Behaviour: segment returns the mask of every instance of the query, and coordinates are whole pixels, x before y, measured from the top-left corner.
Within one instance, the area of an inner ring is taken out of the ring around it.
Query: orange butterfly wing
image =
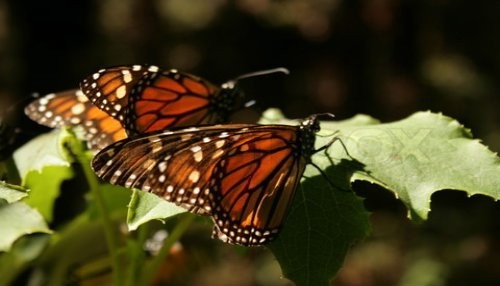
[[[298,127],[277,125],[215,125],[164,132],[157,132],[115,143],[96,155],[93,161],[93,167],[99,177],[114,184],[137,188],[154,193],[195,213],[210,215],[215,222],[214,234],[225,242],[247,245],[259,245],[270,241],[277,235],[294,195],[295,189],[303,173],[306,163],[297,144]]]
[[[96,151],[100,150],[111,143],[118,141],[127,137],[125,131],[117,120],[114,119],[91,103],[83,93],[79,89],[75,89],[46,95],[30,103],[25,109],[25,114],[31,119],[42,125],[54,128],[59,128],[65,126],[81,126],[84,133],[84,137],[87,141],[90,149]]]
[[[231,83],[219,87],[201,78],[174,70],[162,70],[155,66],[135,65],[118,67],[100,70],[82,81],[81,88],[90,100],[100,108],[121,122],[129,134],[138,134],[160,130],[164,130],[179,126],[187,126],[222,122],[226,121],[234,106],[234,98],[238,94]]]

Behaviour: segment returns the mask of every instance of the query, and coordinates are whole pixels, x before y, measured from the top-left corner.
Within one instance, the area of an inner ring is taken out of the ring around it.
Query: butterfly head
[[[218,120],[216,120],[216,123],[220,123],[228,121],[229,117],[234,111],[242,108],[243,104],[240,103],[244,97],[243,92],[239,88],[236,81],[229,81],[223,84],[222,83],[219,93],[211,98],[211,103],[210,105],[214,113],[217,114]]]
[[[276,73],[280,73],[289,74],[289,69],[281,67],[271,69],[258,71],[245,74],[239,76],[234,79],[230,80],[225,83],[221,85],[222,91],[220,92],[226,95],[221,97],[220,102],[221,110],[225,108],[231,111],[231,110],[249,107],[255,104],[255,100],[246,101],[244,104],[238,104],[244,97],[244,93],[240,89],[238,84],[240,80],[259,76]]]
[[[314,147],[315,143],[316,133],[320,131],[320,124],[319,117],[325,117],[334,118],[334,115],[330,113],[323,113],[319,114],[315,114],[308,117],[302,120],[299,126],[299,136],[301,153],[304,157],[309,158],[315,151]]]

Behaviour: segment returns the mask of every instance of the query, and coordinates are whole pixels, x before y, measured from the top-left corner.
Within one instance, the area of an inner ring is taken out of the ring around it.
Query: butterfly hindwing
[[[125,130],[121,127],[120,123],[91,103],[85,95],[79,89],[74,89],[61,92],[45,95],[26,106],[25,113],[29,118],[40,124],[53,128],[57,128],[65,126],[82,126],[84,137],[87,141],[90,149],[97,151],[112,143],[120,140],[126,138]]]

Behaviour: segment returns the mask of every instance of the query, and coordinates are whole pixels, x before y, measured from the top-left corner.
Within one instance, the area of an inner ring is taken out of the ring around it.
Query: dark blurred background
[[[367,0],[361,1],[321,0],[302,0],[280,1],[260,0],[214,1],[192,0],[120,1],[116,0],[82,1],[0,1],[0,102],[4,105],[28,96],[32,92],[43,94],[75,87],[83,77],[103,67],[125,64],[147,63],[166,68],[176,68],[202,76],[218,84],[246,72],[280,66],[288,67],[292,73],[286,77],[279,75],[251,79],[241,83],[246,93],[258,101],[261,108],[280,107],[288,117],[299,117],[318,112],[332,112],[342,119],[358,113],[365,113],[385,121],[401,119],[418,110],[432,110],[457,118],[494,150],[500,150],[500,36],[500,1],[455,1]]]
[[[432,110],[456,118],[494,151],[500,151],[500,1],[402,0],[291,0],[287,1],[257,0],[160,0],[28,1],[0,0],[0,102],[2,110],[35,92],[43,94],[76,87],[83,77],[101,68],[114,65],[147,63],[194,73],[216,83],[221,83],[243,73],[280,66],[290,68],[289,76],[275,75],[244,80],[240,83],[248,97],[256,99],[260,108],[279,107],[289,117],[299,117],[318,112],[333,112],[341,119],[360,113],[366,113],[385,122],[400,119],[420,110]],[[428,223],[419,227],[406,221],[404,208],[385,191],[358,183],[357,188],[376,195],[376,199],[367,198],[367,206],[373,210],[374,236],[351,253],[337,283],[341,285],[473,285],[499,285],[499,205],[484,197],[467,198],[463,193],[443,193],[433,197],[433,209]],[[21,109],[11,117],[11,124],[25,125]]]

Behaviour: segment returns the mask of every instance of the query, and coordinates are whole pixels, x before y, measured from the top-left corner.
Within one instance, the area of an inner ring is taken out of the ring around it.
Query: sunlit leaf
[[[11,248],[13,243],[19,238],[24,235],[40,232],[49,233],[51,232],[48,227],[43,218],[37,211],[26,204],[22,202],[16,202],[9,204],[5,203],[0,205],[0,228],[2,235],[0,235],[0,251],[7,251]]]
[[[186,210],[170,202],[160,199],[155,195],[150,193],[134,190],[130,201],[127,221],[130,230],[135,230],[138,226],[151,220],[167,218],[186,211]]]

